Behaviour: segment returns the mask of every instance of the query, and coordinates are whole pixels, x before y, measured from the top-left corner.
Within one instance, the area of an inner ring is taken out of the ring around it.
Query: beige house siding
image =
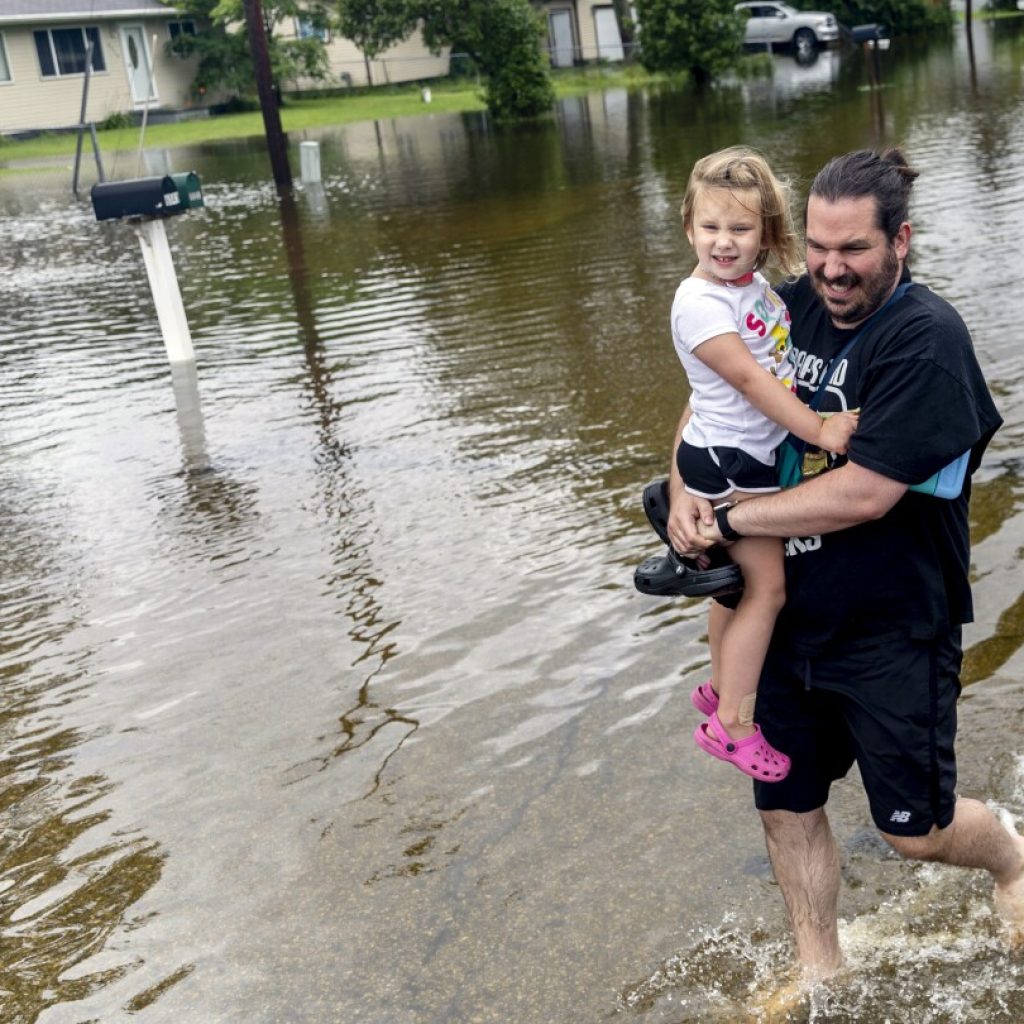
[[[92,71],[86,121],[100,122],[113,113],[142,109],[145,100],[133,100],[121,28],[140,28],[150,51],[155,81],[156,98],[149,109],[180,109],[195,105],[189,89],[195,73],[195,62],[165,55],[164,46],[168,39],[168,23],[130,19],[122,22],[78,23],[61,27],[98,27],[105,65],[105,71]],[[33,32],[49,25],[0,26],[13,81],[0,86],[0,134],[39,129],[69,128],[79,122],[84,74],[44,77],[40,68]]]
[[[123,30],[136,30],[136,41],[144,39],[154,73],[156,96],[150,104],[150,110],[180,110],[203,105],[191,93],[197,61],[166,54],[165,47],[170,38],[168,24],[181,16],[171,9],[154,14],[148,11],[90,20],[88,16],[30,20],[26,15],[0,21],[0,33],[11,81],[0,81],[0,134],[75,127],[79,122],[84,74],[43,76],[33,36],[34,31],[55,28],[97,28],[106,69],[91,73],[86,121],[100,123],[113,113],[138,111],[145,107],[145,88],[140,90],[138,99],[134,98]],[[449,73],[449,55],[447,50],[436,56],[428,51],[418,30],[406,40],[387,50],[371,63],[372,82],[376,85],[442,77]],[[331,69],[328,81],[301,80],[292,86],[300,91],[367,84],[367,68],[361,52],[352,41],[333,34],[326,45]],[[298,25],[290,18],[276,29],[282,39],[296,36]],[[225,96],[206,96],[205,103],[220,101]]]
[[[446,48],[436,57],[427,49],[420,31],[416,30],[409,38],[385,51],[369,64],[373,85],[398,83],[446,76],[449,72],[449,52]],[[293,87],[298,91],[336,88],[343,85],[364,86],[368,84],[366,61],[355,43],[332,32],[326,45],[330,68],[330,78],[324,81],[301,79]],[[295,23],[286,21],[276,30],[281,38],[293,38],[297,35]]]

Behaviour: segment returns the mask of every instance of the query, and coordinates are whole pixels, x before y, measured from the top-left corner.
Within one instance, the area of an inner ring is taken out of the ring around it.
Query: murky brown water
[[[665,328],[671,293],[690,263],[675,214],[688,167],[700,153],[741,140],[764,148],[777,168],[804,183],[830,154],[858,146],[902,140],[922,172],[914,209],[916,274],[955,302],[969,324],[1007,422],[978,478],[974,516],[978,622],[967,632],[969,689],[963,701],[962,790],[1024,818],[1022,511],[1024,368],[1016,279],[1024,228],[1024,35],[1015,23],[978,29],[975,79],[961,41],[896,45],[885,58],[886,89],[867,92],[860,54],[825,54],[810,68],[779,58],[775,78],[722,87],[710,96],[613,92],[562,103],[556,124],[496,131],[484,118],[427,117],[321,134],[326,183],[280,206],[259,144],[226,144],[168,156],[202,173],[209,209],[168,225],[198,354],[198,376],[168,373],[134,236],[66,197],[70,171],[0,177],[0,535],[2,542],[0,1019],[64,1024],[95,1021],[395,1024],[734,1021],[789,960],[786,933],[744,781],[696,751],[687,692],[706,670],[703,604],[646,600],[631,589],[631,567],[656,546],[639,513],[639,487],[662,470],[684,386]],[[1024,1017],[1024,965],[1001,952],[982,879],[898,862],[876,842],[856,783],[841,786],[834,810],[845,859],[844,941],[855,971],[792,1018],[828,1022],[1018,1021]]]

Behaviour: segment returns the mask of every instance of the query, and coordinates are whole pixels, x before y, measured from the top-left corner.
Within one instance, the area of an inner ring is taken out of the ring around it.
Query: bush
[[[527,0],[415,0],[414,8],[421,17],[425,42],[435,51],[446,44],[455,52],[468,54],[476,66],[486,76],[485,101],[492,114],[501,119],[516,119],[536,117],[548,111],[554,102],[554,92],[545,55],[540,44],[544,31],[541,19]]]
[[[212,114],[231,114],[253,112],[261,110],[260,102],[257,98],[234,95],[225,102],[211,106],[210,110]]]
[[[548,111],[554,102],[554,92],[549,73],[547,59],[539,47],[543,30],[532,9],[520,0],[493,0],[485,17],[484,30],[492,56],[485,91],[485,100],[490,111],[497,119],[516,119],[536,117]]]
[[[698,84],[720,75],[737,61],[742,48],[743,18],[734,11],[735,0],[703,0],[699,4],[687,0],[636,0],[640,45],[640,62],[650,72],[688,71]]]
[[[790,0],[797,8],[830,10],[842,24],[848,27],[868,23],[877,23],[886,27],[892,35],[907,35],[917,32],[949,27],[952,23],[952,12],[948,1],[935,3],[930,0],[835,0],[831,3],[824,3],[820,0]]]
[[[131,115],[125,112],[118,111],[110,114],[101,122],[96,126],[100,130],[121,130],[133,127],[134,123]]]

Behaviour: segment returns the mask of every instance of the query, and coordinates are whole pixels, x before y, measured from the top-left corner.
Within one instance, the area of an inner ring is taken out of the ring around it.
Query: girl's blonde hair
[[[764,157],[755,150],[742,146],[734,146],[713,153],[698,160],[691,172],[681,208],[684,230],[692,231],[695,205],[698,196],[704,189],[724,189],[730,191],[753,191],[758,195],[762,225],[761,251],[754,269],[760,269],[772,258],[785,276],[795,276],[802,270],[802,263],[791,211],[789,187],[775,176]]]

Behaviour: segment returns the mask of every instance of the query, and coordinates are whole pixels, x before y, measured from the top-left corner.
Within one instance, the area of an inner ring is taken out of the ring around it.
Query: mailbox
[[[850,31],[851,38],[854,43],[876,42],[888,39],[888,32],[884,26],[874,23],[870,23],[852,27]]]
[[[171,176],[161,176],[94,184],[91,194],[95,215],[98,220],[140,217],[151,218],[163,218],[181,213],[188,208],[183,204],[178,186]]]
[[[183,209],[197,209],[205,206],[200,179],[196,172],[192,171],[170,175],[177,188],[180,202]]]

